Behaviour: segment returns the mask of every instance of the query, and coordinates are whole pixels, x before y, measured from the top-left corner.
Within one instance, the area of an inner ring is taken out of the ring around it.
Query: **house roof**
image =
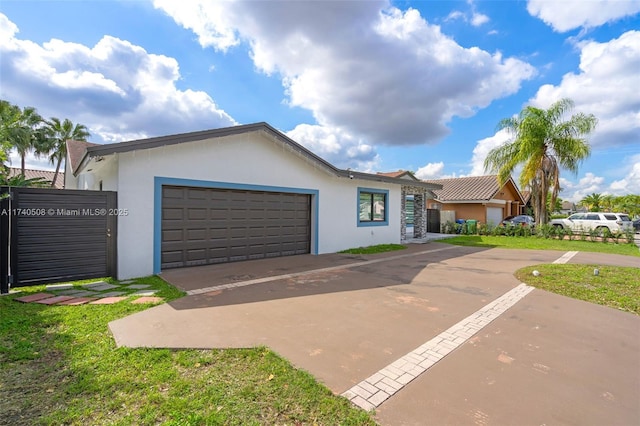
[[[398,171],[392,172],[377,172],[378,175],[386,176],[388,177],[399,178],[410,179],[416,181],[420,180],[414,176],[416,175],[409,171],[399,170]]]
[[[66,141],[67,149],[67,154],[68,160],[70,163],[71,169],[75,174],[75,171],[78,167],[84,156],[88,147],[98,146],[98,144],[88,142],[84,141],[68,140]]]
[[[406,179],[340,169],[337,168],[265,122],[251,124],[172,135],[102,145],[92,144],[85,147],[82,155],[71,157],[71,150],[68,150],[74,176],[89,162],[93,159],[113,154],[160,147],[165,146],[198,141],[253,132],[262,132],[276,141],[282,144],[297,154],[326,170],[330,173],[342,178],[370,180],[398,184],[405,183]],[[439,185],[421,181],[416,181],[411,184],[423,187],[430,190],[437,189]],[[75,141],[68,141],[68,147],[73,146]]]
[[[489,175],[485,176],[477,176],[457,178],[430,180],[428,182],[442,185],[442,189],[432,191],[437,195],[437,200],[450,202],[481,201],[493,199],[502,187],[498,183],[497,175]],[[522,200],[522,195],[511,178],[505,185],[511,182]]]
[[[55,172],[53,171],[30,169],[25,169],[25,178],[28,179],[42,178],[48,182],[52,182],[55,174]],[[55,189],[64,189],[64,172],[59,172],[56,180]],[[9,177],[17,176],[17,175],[21,174],[21,168],[17,168],[11,167],[9,170]]]

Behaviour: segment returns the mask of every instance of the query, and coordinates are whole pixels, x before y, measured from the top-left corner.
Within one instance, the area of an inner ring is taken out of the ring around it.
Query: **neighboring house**
[[[428,208],[435,208],[445,211],[455,211],[455,219],[473,219],[483,223],[498,225],[506,216],[522,214],[526,201],[511,177],[503,186],[499,186],[496,174],[486,176],[480,176],[432,180],[426,182],[443,186],[441,190],[433,190],[437,197],[429,203]]]
[[[563,201],[561,204],[561,208],[557,213],[565,215],[569,215],[575,213],[577,210],[576,204],[570,201]]]
[[[25,178],[27,179],[42,178],[50,184],[53,180],[55,173],[54,171],[39,170],[29,169],[25,169]],[[64,172],[59,172],[56,180],[55,189],[64,189]],[[9,178],[21,174],[21,168],[17,168],[11,167],[9,170]]]
[[[409,193],[422,202],[422,211],[439,185],[420,181],[338,169],[266,123],[257,123],[226,128],[102,145],[95,145],[74,141],[68,141],[66,188],[117,191],[118,209],[118,277],[122,279],[153,274],[171,268],[308,253],[315,254],[334,252],[347,248],[385,243],[398,243],[404,238],[404,200]]]

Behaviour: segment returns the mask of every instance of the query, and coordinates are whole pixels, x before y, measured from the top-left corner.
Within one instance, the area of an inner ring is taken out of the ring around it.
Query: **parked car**
[[[523,226],[535,227],[535,221],[533,217],[528,215],[516,215],[514,216],[509,216],[503,219],[502,225]]]
[[[634,227],[635,233],[640,233],[640,217],[632,222]]]
[[[565,219],[554,219],[549,222],[552,226],[560,227],[577,232],[588,232],[592,230],[597,230],[601,232],[607,230],[612,233],[623,232],[633,229],[633,223],[627,214],[621,213],[588,212],[586,213],[576,213]]]

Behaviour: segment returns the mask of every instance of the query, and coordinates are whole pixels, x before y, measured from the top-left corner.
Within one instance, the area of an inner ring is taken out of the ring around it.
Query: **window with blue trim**
[[[382,190],[375,190],[363,188],[358,189],[358,221],[359,225],[384,225],[388,223],[387,211],[388,195],[388,191]]]

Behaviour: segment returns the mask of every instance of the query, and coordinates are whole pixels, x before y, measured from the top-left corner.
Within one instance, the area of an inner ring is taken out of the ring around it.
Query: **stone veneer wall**
[[[414,238],[422,238],[426,235],[427,225],[426,202],[427,198],[427,190],[421,187],[406,185],[402,187],[401,212],[401,240],[406,240],[406,195],[414,195]]]

